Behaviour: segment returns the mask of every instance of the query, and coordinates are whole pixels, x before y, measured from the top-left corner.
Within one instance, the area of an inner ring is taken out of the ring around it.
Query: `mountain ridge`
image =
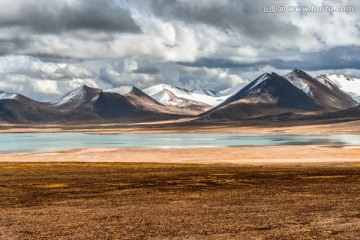
[[[356,106],[356,102],[351,96],[344,92],[339,89],[336,85],[332,83],[328,83],[330,86],[326,86],[315,78],[312,77],[305,72],[298,69],[294,69],[293,71],[283,76],[291,83],[296,87],[304,92],[309,96],[314,99],[316,103],[327,108],[337,110],[335,109],[339,109],[350,108]]]
[[[189,90],[167,84],[159,84],[143,90],[138,89],[134,86],[126,86],[110,89],[93,88],[85,85],[80,86],[52,102],[40,102],[16,93],[8,93],[0,91],[0,121],[19,123],[40,122],[95,121],[110,121],[130,119],[137,121],[169,119],[175,119],[183,117],[199,117],[199,119],[239,119],[260,118],[279,115],[286,116],[290,114],[322,114],[328,112],[341,112],[338,116],[349,113],[353,116],[357,116],[356,112],[358,104],[349,94],[343,91],[344,83],[358,84],[357,79],[347,79],[340,75],[336,78],[329,74],[321,75],[315,78],[298,69],[294,69],[293,71],[283,76],[274,73],[265,73],[246,85],[239,84],[231,88],[219,92],[201,89]],[[327,116],[337,116],[335,113]]]

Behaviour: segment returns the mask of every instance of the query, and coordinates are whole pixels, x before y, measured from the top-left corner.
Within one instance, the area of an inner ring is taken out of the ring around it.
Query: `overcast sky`
[[[251,81],[264,72],[276,72],[283,75],[295,67],[307,71],[314,76],[321,73],[343,73],[360,78],[360,0],[319,1],[231,0],[44,0],[0,0],[0,83],[0,90],[8,92],[18,92],[39,100],[52,100],[83,84],[95,87],[110,88],[125,85],[133,85],[141,89],[163,82],[191,89],[202,88],[217,90],[226,89],[239,83]],[[299,12],[263,13],[264,7],[281,1],[286,7],[299,5],[334,6],[354,6],[354,12]]]

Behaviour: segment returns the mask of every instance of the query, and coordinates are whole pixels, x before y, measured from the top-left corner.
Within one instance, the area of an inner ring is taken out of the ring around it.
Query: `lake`
[[[334,144],[343,146],[360,144],[360,135],[286,135],[264,134],[119,134],[105,135],[93,134],[71,133],[0,133],[0,153],[31,152],[39,151],[60,150],[78,148],[105,148],[138,147],[171,148],[202,147],[225,147],[248,146],[272,146],[295,145]]]

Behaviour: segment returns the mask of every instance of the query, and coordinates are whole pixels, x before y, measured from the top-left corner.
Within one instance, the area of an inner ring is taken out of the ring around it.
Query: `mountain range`
[[[196,118],[200,120],[238,120],[263,118],[295,114],[326,116],[330,118],[360,117],[360,79],[337,74],[325,74],[314,78],[303,71],[296,69],[283,76],[273,73],[266,73],[247,84],[239,84],[232,88],[218,92],[207,89],[199,89],[189,90],[167,84],[160,84],[141,90],[133,86],[126,86],[105,90],[89,87],[84,85],[70,92],[53,102],[39,102],[16,93],[7,93],[0,91],[0,121],[14,123],[59,122],[76,122],[95,121],[122,122],[129,121],[134,122],[182,118],[187,117]]]

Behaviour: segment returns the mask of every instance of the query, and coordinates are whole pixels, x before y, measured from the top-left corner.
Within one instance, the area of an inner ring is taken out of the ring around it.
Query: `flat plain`
[[[300,239],[359,239],[360,225],[360,164],[336,166],[304,166],[299,165],[263,166],[216,164],[171,164],[149,163],[0,163],[1,184],[0,189],[0,239],[7,239]]]

